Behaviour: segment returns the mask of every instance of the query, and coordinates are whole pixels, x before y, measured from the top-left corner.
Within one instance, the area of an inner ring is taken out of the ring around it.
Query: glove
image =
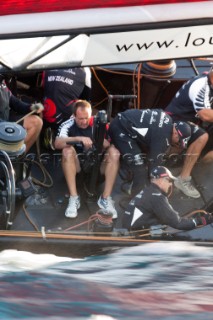
[[[44,109],[44,108],[43,104],[39,103],[36,103],[31,105],[31,110],[34,111],[34,110],[38,112],[39,113],[43,111]]]
[[[208,214],[205,214],[199,217],[193,219],[193,223],[194,222],[196,226],[203,226],[213,223],[213,216],[211,214],[207,213]]]

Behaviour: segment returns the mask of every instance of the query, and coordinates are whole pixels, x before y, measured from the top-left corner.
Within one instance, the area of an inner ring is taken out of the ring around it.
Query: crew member
[[[192,143],[190,143],[188,150],[188,156],[192,159],[188,163],[188,165],[184,165],[183,169],[177,181],[175,181],[175,186],[181,190],[184,193],[190,196],[193,196],[194,192],[188,183],[187,179],[196,161],[196,156],[190,156],[193,155],[197,155],[197,159],[201,153],[201,162],[211,162],[213,159],[213,109],[213,68],[206,74],[204,74],[194,77],[184,84],[176,94],[165,110],[172,117],[174,121],[189,121],[199,125],[198,129],[192,134]]]
[[[81,166],[78,155],[75,148],[71,145],[67,145],[67,142],[79,141],[83,143],[83,149],[86,150],[91,149],[93,145],[93,120],[91,104],[84,100],[79,100],[75,103],[74,114],[72,117],[61,125],[59,129],[58,134],[55,140],[55,149],[62,149],[62,166],[63,170],[70,194],[69,203],[65,213],[65,216],[69,218],[76,218],[78,213],[77,211],[80,207],[80,198],[76,186],[76,174],[81,171]],[[104,154],[100,169],[101,173],[105,175],[105,183],[103,192],[98,201],[98,206],[103,209],[111,213],[113,219],[117,218],[117,212],[112,199],[111,195],[119,167],[120,154],[112,144],[106,139],[104,139],[103,146]]]
[[[205,132],[196,125],[192,123],[187,124],[186,122],[180,121],[174,122],[170,116],[160,109],[131,109],[120,113],[112,120],[109,131],[113,143],[122,155],[124,160],[137,164],[142,164],[144,154],[147,155],[149,170],[158,165],[166,164],[166,159],[165,155],[169,155],[175,152],[180,153],[185,152],[184,157],[184,162],[181,174],[189,174],[185,179],[185,183],[188,191],[187,195],[196,198],[200,197],[200,193],[192,184],[190,175],[193,166],[200,154],[200,153],[206,142],[205,136]],[[197,153],[188,155],[188,143],[194,143],[196,147],[198,142]],[[196,141],[193,141],[199,136],[203,138]],[[193,134],[193,140],[191,137]]]
[[[150,178],[151,182],[149,186],[147,186],[130,201],[125,212],[123,216],[123,227],[132,230],[140,230],[144,228],[148,228],[152,226],[161,224],[166,225],[172,227],[176,229],[185,230],[190,230],[195,228],[198,226],[202,226],[213,222],[213,217],[209,214],[192,218],[185,218],[181,217],[179,213],[172,207],[168,200],[168,195],[171,189],[172,183],[176,178],[172,174],[166,167],[162,166],[158,166],[153,168],[150,174]]]
[[[20,100],[15,96],[11,92],[7,86],[4,79],[4,75],[0,75],[0,119],[6,121],[10,121],[14,122],[21,118],[28,113],[29,113],[35,109],[35,113],[41,113],[43,110],[43,105],[40,103],[36,104],[32,104],[26,103]],[[28,152],[31,147],[36,141],[41,131],[43,123],[41,118],[37,115],[30,115],[23,119],[23,126],[26,130],[26,139],[25,137],[26,152]]]
[[[77,99],[81,99],[85,100],[90,101],[91,97],[91,73],[89,68],[71,68],[69,69],[62,69],[50,70],[44,71],[43,76],[44,98],[44,107],[43,118],[46,122],[54,127],[58,128],[59,124],[68,119],[73,113],[73,107],[74,103]]]

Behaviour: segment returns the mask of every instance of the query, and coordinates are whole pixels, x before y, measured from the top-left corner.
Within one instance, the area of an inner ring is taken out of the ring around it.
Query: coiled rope
[[[97,212],[89,217],[89,219],[81,223],[70,227],[64,230],[65,232],[68,231],[76,229],[83,225],[87,224],[88,226],[88,230],[90,230],[91,224],[93,221],[97,220],[101,222],[101,224],[106,225],[104,226],[109,226],[113,223],[111,215],[106,215],[100,214],[97,210]]]

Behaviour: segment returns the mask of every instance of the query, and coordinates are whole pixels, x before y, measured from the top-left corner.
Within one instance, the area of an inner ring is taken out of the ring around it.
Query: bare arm
[[[103,144],[103,148],[106,149],[110,146],[110,144],[108,140],[104,139]]]
[[[201,119],[202,121],[209,122],[213,122],[213,109],[203,109],[199,111],[198,110],[197,114],[200,120]]]

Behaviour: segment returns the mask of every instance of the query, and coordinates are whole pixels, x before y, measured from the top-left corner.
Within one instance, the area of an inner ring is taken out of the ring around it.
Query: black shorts
[[[189,146],[192,143],[201,136],[207,132],[204,129],[197,125],[191,122],[186,122],[190,125],[191,129],[191,137],[188,143]]]
[[[206,133],[210,134],[209,135],[209,138],[206,145],[202,151],[200,156],[201,158],[205,155],[211,150],[213,150],[213,128],[212,126],[212,130],[207,128],[205,129],[196,124],[195,124],[191,122],[186,122],[190,125],[192,134],[191,133],[191,137],[188,143],[188,146],[201,136]]]
[[[109,135],[112,141],[112,142],[122,155],[125,155],[130,154],[134,156],[135,155],[141,154],[141,148],[136,140],[135,140],[128,135],[128,129],[124,129],[118,117],[115,117],[111,123],[109,127]]]

